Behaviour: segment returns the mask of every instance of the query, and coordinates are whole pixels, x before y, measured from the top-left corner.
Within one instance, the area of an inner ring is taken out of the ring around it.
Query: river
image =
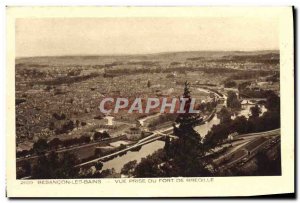
[[[120,156],[106,162],[104,162],[103,169],[109,169],[114,168],[117,173],[120,173],[121,170],[124,165],[130,161],[137,160],[137,162],[140,162],[142,158],[146,157],[146,156],[150,155],[157,150],[163,148],[164,146],[164,142],[158,140],[151,143],[145,145],[138,151],[129,151],[124,155],[120,157]],[[202,137],[205,136],[212,126],[215,125],[219,124],[219,120],[216,115],[215,115],[213,119],[210,121],[202,125],[195,127],[195,130],[199,132]]]
[[[158,140],[151,143],[145,145],[138,151],[129,151],[124,155],[120,157],[120,156],[106,162],[104,162],[103,169],[109,169],[114,168],[117,173],[120,173],[121,170],[124,165],[130,161],[137,160],[137,162],[140,162],[142,158],[143,158],[155,152],[155,151],[164,147],[164,142]],[[212,119],[204,124],[195,127],[195,130],[199,133],[201,137],[204,137],[210,129],[211,129],[213,125],[216,125],[220,123],[220,121],[217,117],[217,115],[215,115]],[[248,118],[250,113],[250,110],[251,106],[244,106],[240,112],[236,115],[231,118],[233,119],[237,116],[243,115]],[[262,113],[266,111],[265,107],[261,105]]]
[[[136,161],[139,162],[140,162],[142,158],[146,157],[146,156],[150,155],[157,150],[163,148],[164,146],[164,142],[159,140],[155,141],[143,146],[142,147],[139,151],[133,151],[135,152],[129,151],[124,155],[123,156],[119,156],[113,159],[106,162],[104,162],[103,169],[103,170],[108,169],[114,168],[117,173],[119,173],[124,165],[130,161],[138,160]]]
[[[201,137],[204,137],[212,127],[214,125],[218,125],[220,123],[220,119],[215,115],[212,120],[202,125],[196,126],[194,129],[199,133]],[[247,106],[243,106],[241,110],[230,118],[234,119],[238,116],[246,116],[244,117],[249,118],[250,114],[250,108],[254,106],[251,105],[245,105]],[[264,112],[268,111],[267,110],[264,105],[259,105],[259,106],[261,109],[261,116]]]

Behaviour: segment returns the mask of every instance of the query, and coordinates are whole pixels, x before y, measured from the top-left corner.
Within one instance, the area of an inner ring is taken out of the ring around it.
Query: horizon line
[[[127,56],[132,56],[136,55],[140,56],[147,55],[155,55],[172,53],[193,52],[257,52],[276,51],[280,51],[280,49],[264,49],[260,50],[203,50],[195,51],[197,50],[191,51],[186,50],[184,51],[168,51],[160,52],[142,53],[132,53],[108,54],[86,54],[62,55],[45,55],[27,56],[16,56],[15,59],[33,58],[46,57],[77,57],[81,56],[85,57],[92,56],[104,56],[108,57],[110,56],[114,57]]]

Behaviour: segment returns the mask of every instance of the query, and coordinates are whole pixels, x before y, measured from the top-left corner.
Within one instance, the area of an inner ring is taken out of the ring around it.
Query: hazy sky
[[[109,18],[96,18],[85,19],[75,18],[63,19],[58,18],[54,19],[18,19],[16,22],[16,57],[26,56],[69,55],[94,55],[117,54],[137,54],[176,51],[226,50],[235,50],[239,51],[250,50],[262,50],[279,49],[279,33],[277,19],[247,18]]]

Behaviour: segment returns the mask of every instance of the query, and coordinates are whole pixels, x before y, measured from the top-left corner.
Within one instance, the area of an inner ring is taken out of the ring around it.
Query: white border
[[[13,181],[15,164],[11,155],[7,161],[8,193],[9,196],[28,196],[29,194],[37,196],[91,196],[97,197],[102,196],[130,196],[134,197],[151,196],[208,196],[231,195],[235,196],[239,195],[272,194],[293,191],[293,163],[290,165],[293,160],[293,137],[282,138],[283,153],[288,155],[283,160],[283,177],[239,177],[230,178],[230,183],[227,178],[217,178],[213,187],[206,185],[202,188],[193,187],[198,185],[188,185],[188,189],[183,192],[182,188],[186,188],[182,184],[178,186],[172,185],[169,188],[167,185],[161,186],[166,189],[163,192],[158,186],[154,188],[143,185],[143,191],[140,191],[141,185],[134,186],[128,185],[118,188],[118,192],[115,191],[116,186],[107,184],[103,190],[98,188],[96,193],[93,188],[88,186],[84,189],[77,187],[67,186],[63,189],[57,186],[51,187],[34,186],[28,187],[20,186],[17,181]],[[292,39],[291,20],[291,16],[285,15],[289,8],[273,8],[274,14],[267,12],[267,8],[259,8],[260,11],[254,13],[246,8],[226,8],[227,15],[239,16],[252,15],[258,16],[275,15],[280,16],[282,29],[281,39],[281,77],[282,119],[282,134],[288,134],[289,136],[294,134],[293,119],[293,100],[294,96],[293,91],[293,52],[292,47],[293,43]],[[154,15],[166,17],[166,8],[141,9],[130,8],[130,12],[124,11],[120,11],[124,8],[107,8],[99,13],[99,10],[104,8],[87,8],[72,8],[72,16],[78,16],[85,17],[97,15],[101,12],[101,17],[120,16],[118,17],[132,16],[145,17]],[[9,64],[7,75],[9,85],[7,85],[7,104],[10,109],[6,117],[7,121],[7,137],[15,134],[11,130],[14,125],[14,116],[10,104],[14,104],[14,95],[8,94],[14,91],[14,73],[12,70],[14,66],[14,48],[13,44],[9,43],[7,47],[7,59],[10,63]],[[18,10],[11,15],[7,22],[8,31],[15,30],[11,26],[15,17],[24,17],[24,13],[31,16],[56,17],[65,17],[67,8],[58,10],[51,8],[47,12],[23,7],[22,11]],[[188,17],[197,15],[203,17],[203,13],[208,17],[211,16],[224,15],[223,8],[216,8],[212,12],[209,8],[202,8],[200,14],[198,8],[191,8],[188,12],[180,8],[172,8],[173,12],[167,11],[167,17],[183,16]],[[11,141],[11,139],[7,139],[8,143],[7,152],[10,154],[15,152],[15,147]],[[14,32],[9,32],[7,36],[10,42],[13,38]],[[225,184],[219,188],[218,184]],[[105,182],[110,182],[110,180],[105,180]],[[229,186],[233,186],[231,191]],[[266,188],[267,184],[271,187]],[[256,185],[255,189],[252,185]]]

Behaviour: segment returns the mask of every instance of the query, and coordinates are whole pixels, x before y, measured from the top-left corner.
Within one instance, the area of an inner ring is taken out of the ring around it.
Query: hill
[[[265,58],[266,57],[272,57],[279,58],[279,50],[271,50],[269,51],[253,51],[249,52],[239,51],[198,51],[176,52],[172,52],[149,54],[123,55],[104,55],[98,56],[94,55],[80,56],[43,56],[20,58],[16,58],[16,67],[24,67],[33,65],[40,68],[51,66],[72,65],[76,66],[85,65],[104,65],[104,64],[117,62],[118,63],[123,62],[154,61],[158,61],[164,63],[169,63],[174,61],[179,62],[193,59],[214,60],[226,60],[230,59],[235,60],[239,60],[247,58],[255,58],[256,55],[259,58],[264,55],[264,60],[269,60]]]

